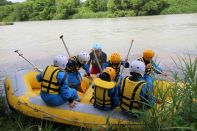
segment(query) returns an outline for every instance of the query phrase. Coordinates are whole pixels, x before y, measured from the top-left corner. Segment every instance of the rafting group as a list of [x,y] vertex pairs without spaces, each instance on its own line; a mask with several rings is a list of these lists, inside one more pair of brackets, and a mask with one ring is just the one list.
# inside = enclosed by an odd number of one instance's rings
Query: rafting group
[[[83,88],[82,81],[82,77],[79,71],[82,67],[85,71],[85,76],[92,80],[92,87],[94,91],[91,101],[94,100],[93,105],[96,108],[102,110],[111,110],[118,106],[120,107],[122,111],[130,114],[134,110],[147,110],[157,102],[156,98],[152,95],[154,88],[153,83],[153,79],[151,75],[153,71],[158,74],[162,74],[163,76],[167,76],[167,74],[161,70],[161,69],[152,59],[155,54],[153,50],[147,49],[143,51],[143,56],[131,62],[128,62],[128,56],[124,61],[118,52],[115,52],[108,56],[109,60],[107,60],[107,54],[102,51],[102,47],[100,43],[95,43],[90,53],[83,51],[76,55],[68,58],[62,55],[55,56],[53,61],[53,65],[48,66],[41,72],[36,76],[37,81],[41,82],[41,88],[40,95],[43,101],[49,106],[55,107],[63,104],[69,101],[69,107],[74,108],[80,100],[77,92],[79,88]],[[123,66],[122,68],[129,68],[130,74],[129,76],[123,76],[121,71],[121,66]],[[39,70],[36,68],[34,69],[37,71]]]

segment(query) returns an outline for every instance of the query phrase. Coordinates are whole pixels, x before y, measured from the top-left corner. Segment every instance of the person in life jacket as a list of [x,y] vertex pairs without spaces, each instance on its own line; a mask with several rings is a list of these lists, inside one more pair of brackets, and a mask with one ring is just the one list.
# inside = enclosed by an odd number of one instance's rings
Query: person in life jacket
[[146,69],[145,67],[145,72],[144,79],[149,83],[149,87],[151,91],[152,91],[154,87],[153,86],[153,79],[151,75],[153,72],[153,71],[158,74],[162,74],[163,76],[167,76],[167,74],[162,71],[162,69],[151,59],[153,58],[155,54],[153,50],[149,49],[145,49],[147,50],[144,50],[143,55],[143,57],[138,59],[139,60],[143,62],[144,62]]
[[115,88],[116,84],[113,80],[114,80],[116,74],[114,69],[111,67],[107,67],[99,76],[99,77],[94,79],[93,82],[93,86],[92,86],[94,90],[93,96],[94,102],[94,107],[103,110],[111,110],[115,107],[119,105],[119,102],[118,91],[116,87]]
[[[88,64],[89,68],[91,64],[91,67],[90,74],[96,74],[100,73],[99,65],[98,64],[96,60],[95,56],[96,53],[96,56],[101,67],[102,69],[103,62],[104,64],[107,60],[107,56],[106,53],[102,51],[102,47],[100,43],[95,43],[93,46],[92,52],[88,55],[90,55],[90,61],[89,59]],[[93,53],[95,52],[95,54]]]
[[50,106],[58,106],[63,104],[67,102],[68,101],[71,108],[73,108],[76,104],[77,102],[74,100],[79,100],[79,98],[76,90],[74,89],[70,89],[67,82],[66,81],[67,74],[64,71],[66,67],[68,60],[65,56],[59,55],[55,57],[53,62],[54,64],[55,65],[47,66],[44,70],[44,71],[38,74],[36,78],[40,83],[41,81],[41,91],[40,93],[41,97],[46,104]]
[[102,69],[105,69],[107,67],[111,67],[115,69],[116,73],[115,81],[118,81],[119,77],[120,77],[119,72],[120,74],[120,69],[121,65],[125,67],[126,68],[130,67],[129,66],[128,59],[125,59],[125,61],[122,61],[121,55],[119,53],[115,52],[116,53],[112,53],[110,56],[109,61],[107,61],[107,62],[103,64]]
[[130,76],[125,77],[121,83],[121,85],[119,89],[120,99],[120,106],[123,112],[129,113],[133,114],[132,113],[137,111],[142,110],[149,108],[153,105],[154,105],[155,101],[154,97],[151,96],[151,92],[152,93],[148,88],[148,86],[146,82],[143,77],[145,72],[145,65],[143,62],[136,60],[130,63]]
[[68,81],[70,87],[76,89],[78,89],[80,85],[80,81],[82,78],[80,72],[79,74],[79,69],[82,67],[86,72],[86,74],[89,78],[90,76],[90,71],[88,66],[87,63],[89,61],[90,57],[88,53],[84,51],[81,51],[77,56],[71,57],[70,57],[66,66],[67,77],[67,81]]

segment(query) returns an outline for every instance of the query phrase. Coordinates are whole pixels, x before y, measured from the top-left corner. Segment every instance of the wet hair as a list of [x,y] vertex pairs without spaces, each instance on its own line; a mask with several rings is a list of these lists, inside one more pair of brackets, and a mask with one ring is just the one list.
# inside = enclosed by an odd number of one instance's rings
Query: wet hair
[[104,72],[100,74],[99,77],[101,79],[105,81],[111,81],[110,76],[108,73]]

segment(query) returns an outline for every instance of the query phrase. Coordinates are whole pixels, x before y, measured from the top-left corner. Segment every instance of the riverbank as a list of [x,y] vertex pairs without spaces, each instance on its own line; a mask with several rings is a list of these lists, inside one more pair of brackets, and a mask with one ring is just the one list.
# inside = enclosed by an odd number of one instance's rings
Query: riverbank
[[13,25],[15,23],[11,22],[0,22],[0,26],[9,25]]

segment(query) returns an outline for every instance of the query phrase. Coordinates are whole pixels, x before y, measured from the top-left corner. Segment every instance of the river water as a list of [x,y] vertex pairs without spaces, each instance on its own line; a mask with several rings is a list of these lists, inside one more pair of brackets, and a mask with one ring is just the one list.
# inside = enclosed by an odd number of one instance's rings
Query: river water
[[91,19],[62,20],[21,22],[15,22],[14,25],[6,26],[0,26],[0,77],[1,84],[5,76],[22,69],[31,68],[31,66],[13,51],[17,49],[28,59],[36,65],[41,68],[48,64],[51,64],[54,56],[60,54],[67,55],[66,51],[62,42],[59,38],[62,34],[71,54],[74,55],[83,50],[90,51],[93,43],[98,42],[103,45],[103,50],[108,54],[115,52],[120,52],[123,58],[126,56],[131,41],[133,38],[134,42],[128,59],[131,61],[141,56],[144,49],[149,48],[153,49],[156,53],[156,59],[164,70],[168,71],[173,65],[172,59],[176,59],[182,55],[189,55],[196,57],[197,53],[197,14],[182,14],[178,15],[169,15],[151,16],[135,17],[113,18]]

